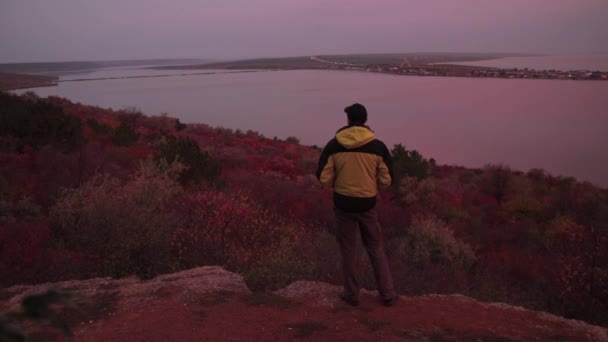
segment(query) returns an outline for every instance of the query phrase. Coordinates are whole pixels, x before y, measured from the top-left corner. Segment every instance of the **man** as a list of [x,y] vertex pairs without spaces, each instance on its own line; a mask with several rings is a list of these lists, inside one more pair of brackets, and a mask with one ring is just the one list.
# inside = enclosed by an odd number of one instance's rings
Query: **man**
[[326,146],[321,154],[316,175],[322,185],[333,189],[334,209],[337,223],[336,236],[340,248],[344,278],[344,291],[339,298],[354,306],[359,305],[359,287],[356,277],[356,244],[358,231],[360,233],[374,270],[377,285],[383,304],[391,307],[398,299],[394,286],[383,244],[383,238],[375,207],[378,187],[388,187],[392,181],[392,163],[389,150],[384,143],[376,139],[374,133],[365,124],[367,120],[367,111],[363,105],[357,103],[345,108],[348,125],[338,130],[335,137]]

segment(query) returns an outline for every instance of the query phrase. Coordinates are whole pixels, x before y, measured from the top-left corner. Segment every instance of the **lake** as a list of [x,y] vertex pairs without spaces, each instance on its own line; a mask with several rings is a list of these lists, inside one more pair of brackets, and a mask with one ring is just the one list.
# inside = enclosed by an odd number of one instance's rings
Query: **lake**
[[[428,158],[433,157],[438,163],[478,167],[491,163],[504,163],[524,172],[532,168],[542,168],[555,175],[573,176],[606,187],[608,182],[608,81],[582,81],[453,78],[443,77],[414,77],[358,72],[332,71],[270,71],[240,72],[221,70],[156,70],[136,68],[111,68],[89,73],[62,77],[58,86],[31,89],[41,96],[58,95],[77,102],[115,109],[131,106],[139,108],[147,115],[166,113],[188,123],[196,122],[236,129],[257,131],[270,138],[296,136],[305,144],[323,146],[346,121],[343,108],[355,102],[363,103],[369,111],[368,124],[388,146],[401,142],[409,149],[416,149]],[[158,77],[90,80],[101,78],[146,76]],[[68,81],[83,78],[90,79],[83,81]]]

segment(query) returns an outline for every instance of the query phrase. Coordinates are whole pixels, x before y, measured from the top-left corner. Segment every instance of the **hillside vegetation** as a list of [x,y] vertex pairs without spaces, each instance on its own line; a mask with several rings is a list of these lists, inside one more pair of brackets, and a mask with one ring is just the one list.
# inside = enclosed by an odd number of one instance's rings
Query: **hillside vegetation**
[[[333,217],[330,191],[322,189],[313,175],[320,152],[318,148],[299,145],[296,138],[271,140],[255,132],[216,128],[203,124],[183,124],[167,115],[146,116],[134,109],[114,111],[72,103],[62,98],[39,99],[30,94],[21,97],[0,93],[0,286],[96,277],[137,275],[146,278],[204,265],[219,265],[243,275],[252,290],[274,290],[297,280],[318,280],[340,285],[339,255],[332,233]],[[568,177],[552,177],[541,170],[515,171],[504,165],[489,165],[482,170],[440,165],[399,144],[393,148],[397,182],[379,198],[380,219],[386,235],[388,252],[399,293],[406,295],[461,293],[484,301],[500,301],[608,326],[608,191]],[[375,287],[369,264],[361,250],[361,277],[364,287]]]

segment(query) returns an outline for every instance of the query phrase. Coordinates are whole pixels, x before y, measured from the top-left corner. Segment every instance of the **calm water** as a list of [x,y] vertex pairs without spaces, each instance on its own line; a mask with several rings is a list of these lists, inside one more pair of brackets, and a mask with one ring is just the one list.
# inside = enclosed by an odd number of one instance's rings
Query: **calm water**
[[144,70],[123,68],[106,70],[82,75],[72,75],[63,79],[172,74],[176,76],[62,82],[58,86],[34,89],[40,96],[57,95],[79,102],[117,109],[127,106],[136,106],[150,116],[165,112],[186,122],[197,122],[243,130],[252,129],[270,137],[298,136],[304,144],[324,145],[345,121],[344,107],[354,102],[363,103],[369,110],[369,124],[386,144],[402,143],[441,163],[479,167],[489,163],[505,163],[516,169],[526,171],[531,168],[542,168],[555,175],[569,175],[604,186],[608,186],[608,82],[537,80],[519,80],[397,76],[371,73],[331,71],[270,71],[239,73],[220,71],[214,74],[178,76],[191,71]]

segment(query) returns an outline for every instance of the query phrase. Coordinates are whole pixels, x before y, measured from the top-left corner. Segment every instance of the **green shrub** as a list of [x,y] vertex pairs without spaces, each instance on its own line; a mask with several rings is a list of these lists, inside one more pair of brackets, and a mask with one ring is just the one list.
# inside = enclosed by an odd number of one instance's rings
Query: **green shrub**
[[181,123],[179,119],[176,119],[175,123],[175,127],[176,131],[180,131],[184,130],[187,126],[186,124],[182,123]]
[[162,113],[159,115],[144,117],[138,120],[136,120],[139,125],[145,127],[154,132],[159,132],[163,134],[167,134],[173,131],[179,131],[184,130],[187,126],[179,121],[179,119],[175,118],[169,117],[167,113]]
[[284,287],[296,280],[305,279],[310,279],[314,271],[316,266],[307,258],[298,255],[286,244],[277,246],[279,250],[277,254],[270,258],[264,260],[246,272],[244,279],[248,287],[253,291],[274,290]]
[[34,221],[43,217],[39,206],[33,202],[30,198],[25,197],[14,203],[0,198],[0,227],[12,222],[25,220],[26,221]]
[[64,114],[63,109],[44,100],[28,100],[12,95],[0,92],[0,137],[12,137],[17,139],[16,145],[17,151],[21,152],[26,145],[35,149],[48,144],[52,144],[71,150],[81,145],[84,141],[81,122],[78,117]]
[[540,182],[544,180],[547,176],[544,170],[539,168],[531,168],[526,174],[527,177],[536,182]]
[[112,136],[112,141],[114,145],[126,147],[130,146],[136,143],[139,137],[139,135],[131,125],[123,121],[120,126],[115,129]]
[[504,203],[504,209],[510,214],[514,217],[520,219],[535,219],[541,216],[544,208],[541,202],[537,199],[533,197],[529,194],[519,194],[514,196]]
[[220,175],[221,169],[221,164],[210,156],[207,151],[201,151],[197,142],[187,137],[181,137],[167,136],[165,142],[159,146],[159,152],[156,158],[157,161],[164,161],[167,163],[171,163],[178,161],[186,167],[179,176],[180,183],[197,183],[203,181],[213,181]]
[[506,198],[508,188],[512,177],[512,173],[509,167],[503,164],[490,164],[485,166],[483,174],[482,185],[482,191],[488,195],[492,196],[501,204]]
[[132,106],[124,106],[119,112],[119,120],[123,123],[127,124],[131,126],[136,126],[138,120],[143,117],[143,115],[141,111],[138,107]]
[[409,151],[401,144],[396,144],[391,151],[393,162],[394,179],[392,184],[398,184],[402,178],[407,176],[419,179],[424,179],[430,175],[431,167],[431,163],[427,160],[416,150]]
[[105,124],[101,124],[94,118],[88,118],[86,122],[89,127],[91,127],[95,133],[100,134],[107,134],[111,132],[112,128],[109,126]]
[[296,145],[299,145],[300,143],[300,142],[299,138],[292,136],[288,136],[285,141],[288,143]]
[[142,164],[134,176],[124,186],[116,179],[106,176],[96,176],[77,189],[66,189],[50,212],[51,226],[54,235],[67,249],[85,254],[98,260],[94,274],[118,277],[134,274],[144,277],[148,277],[175,270],[176,266],[175,258],[171,254],[171,241],[176,219],[167,206],[175,201],[182,189],[175,180],[175,175],[180,169],[179,165],[161,165],[148,160]]

